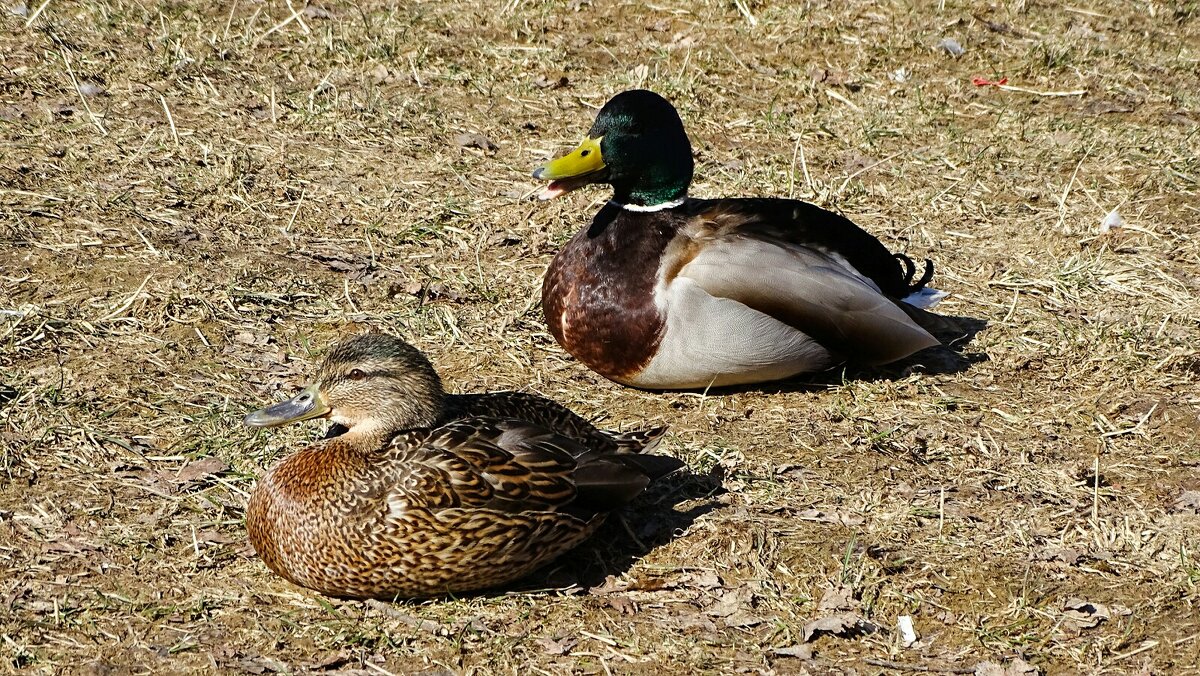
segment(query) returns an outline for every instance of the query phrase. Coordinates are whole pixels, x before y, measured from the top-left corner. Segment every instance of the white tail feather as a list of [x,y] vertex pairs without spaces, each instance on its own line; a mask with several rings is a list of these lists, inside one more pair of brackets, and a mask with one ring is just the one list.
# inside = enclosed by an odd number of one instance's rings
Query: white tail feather
[[921,309],[928,309],[933,307],[945,298],[949,296],[948,292],[926,287],[910,294],[901,300],[906,303]]

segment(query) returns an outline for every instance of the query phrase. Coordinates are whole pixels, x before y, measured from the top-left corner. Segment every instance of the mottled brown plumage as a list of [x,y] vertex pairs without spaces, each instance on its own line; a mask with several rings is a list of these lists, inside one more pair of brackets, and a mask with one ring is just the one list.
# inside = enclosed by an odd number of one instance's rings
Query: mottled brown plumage
[[350,339],[329,351],[314,385],[292,399],[247,416],[247,425],[268,426],[327,416],[341,432],[285,458],[261,477],[248,504],[246,520],[251,543],[268,567],[296,584],[333,596],[364,598],[422,597],[503,585],[554,559],[592,534],[608,513],[635,498],[651,480],[682,465],[671,458],[640,454],[656,445],[664,428],[629,434],[606,433],[554,402],[529,394],[507,392],[472,395],[444,395],[436,372],[420,352],[395,337],[371,334]]

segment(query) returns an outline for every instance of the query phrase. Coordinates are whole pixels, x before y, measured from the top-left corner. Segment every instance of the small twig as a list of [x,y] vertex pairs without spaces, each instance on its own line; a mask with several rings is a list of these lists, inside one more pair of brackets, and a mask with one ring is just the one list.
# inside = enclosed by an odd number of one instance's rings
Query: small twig
[[343,278],[344,286],[344,296],[348,303],[352,311],[356,314],[360,312],[359,308],[356,306],[351,297],[348,284],[348,277]]
[[87,102],[86,98],[81,91],[79,83],[74,73],[65,50],[60,50],[60,54],[63,60],[72,83],[84,108],[92,122],[102,134],[106,136],[107,132],[100,120],[94,113]]
[[747,20],[751,27],[757,27],[758,21],[752,14],[749,9],[744,0],[733,0],[737,8]]
[[133,305],[133,304],[141,294],[152,277],[152,275],[147,275],[137,290],[130,295],[122,304],[107,314],[95,321],[102,322],[110,320],[116,317]]
[[[256,48],[267,37],[285,27],[292,22],[300,18],[295,9],[291,7],[289,2],[289,7],[293,13],[289,17],[269,29],[257,38],[252,45],[252,49]],[[308,32],[307,27],[304,32]]]
[[874,658],[866,658],[864,661],[868,664],[896,670],[935,673],[964,674],[972,674],[976,672],[975,668],[929,666],[917,664],[910,664]]
[[1066,201],[1072,187],[1078,175],[1080,168],[1090,152],[1090,147],[1077,164],[1073,172],[1070,180],[1064,190],[1059,202],[1059,217],[1055,229],[1062,227],[1065,220]]
[[1087,94],[1088,90],[1050,91],[1049,92],[1036,90],[1005,84],[996,84],[995,87],[1003,90],[1014,91],[1047,97],[1062,97],[1083,96]]
[[1013,315],[1017,306],[1020,294],[1020,289],[1014,289],[1014,295],[1013,300],[1005,317],[1001,320],[1000,324],[1006,324]]
[[789,198],[794,197],[795,172],[796,163],[798,159],[802,169],[809,192],[815,195],[815,191],[810,173],[807,164],[804,149],[802,142],[802,137],[798,135],[794,146],[791,171],[789,175]]
[[160,94],[160,102],[163,108],[172,133],[173,138],[176,145],[179,145],[179,138],[175,124],[167,103],[164,96]]
[[842,95],[829,89],[825,89],[824,91],[827,96],[848,106],[856,112],[862,112],[858,106]]
[[222,42],[227,40],[234,14],[238,4],[237,0],[231,3],[230,11],[227,17],[227,20],[222,37]]
[[137,226],[131,224],[131,227],[147,248],[153,255],[160,255],[160,253],[151,243]]
[[1140,647],[1127,652],[1115,655],[1112,658],[1113,663],[1114,662],[1126,659],[1130,657],[1155,648],[1161,643],[1156,640],[1148,640]]
[[423,84],[421,80],[415,65],[415,62],[411,56],[408,59],[410,68],[414,81],[419,88],[423,88]]
[[306,192],[306,188],[302,188],[302,192],[297,201],[296,207],[295,207],[287,225],[283,229],[283,234],[290,236],[288,232],[294,223],[296,219],[299,210],[303,204]]
[[305,34],[310,34],[311,30],[304,20],[302,15],[302,11],[297,11],[290,0],[285,0],[285,2],[295,18],[297,22],[301,27]]
[[939,496],[939,516],[938,531],[940,537],[943,532],[945,517],[945,498],[946,492],[944,484],[941,488]]
[[32,24],[40,15],[43,11],[48,5],[50,0],[45,0],[29,17],[25,23],[25,27],[29,28]]
[[364,666],[368,668],[386,676],[395,676],[397,675],[388,670],[369,661],[363,661]]

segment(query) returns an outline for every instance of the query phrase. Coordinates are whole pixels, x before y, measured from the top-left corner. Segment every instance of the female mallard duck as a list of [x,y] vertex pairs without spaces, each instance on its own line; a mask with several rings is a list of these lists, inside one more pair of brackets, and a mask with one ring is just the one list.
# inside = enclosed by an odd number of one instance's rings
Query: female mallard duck
[[284,459],[261,477],[250,499],[245,518],[250,540],[262,560],[275,572],[293,582],[331,596],[386,599],[438,595],[500,585],[519,578],[577,545],[599,527],[607,513],[631,501],[654,479],[682,465],[669,457],[639,455],[657,444],[664,428],[629,434],[604,433],[555,402],[512,391],[477,395],[445,395],[435,370],[421,352],[398,338],[368,333],[348,340],[331,349],[320,367],[315,383],[293,398],[245,416],[247,426],[266,427],[315,418],[330,418],[334,434]]
[[547,200],[590,183],[609,183],[615,196],[552,260],[543,283],[543,308],[551,333],[566,350],[596,372],[621,384],[654,389],[681,389],[763,382],[828,368],[844,360],[868,364],[889,363],[940,343],[929,331],[943,328],[944,319],[916,307],[936,293],[924,288],[932,276],[932,263],[926,262],[924,274],[914,283],[915,266],[908,257],[889,252],[877,239],[843,217],[807,203],[788,199],[693,199],[687,195],[693,172],[691,145],[675,108],[656,93],[637,89],[616,95],[601,109],[585,140],[574,151],[535,170],[533,177],[552,181],[539,197]]

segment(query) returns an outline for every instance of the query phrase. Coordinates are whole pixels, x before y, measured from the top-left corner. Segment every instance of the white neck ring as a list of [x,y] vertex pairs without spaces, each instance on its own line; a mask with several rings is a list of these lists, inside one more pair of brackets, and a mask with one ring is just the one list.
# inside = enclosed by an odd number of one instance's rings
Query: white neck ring
[[658,204],[652,205],[623,204],[610,199],[610,203],[620,207],[625,210],[633,212],[656,212],[677,207],[681,205],[687,200],[687,195],[679,198]]

